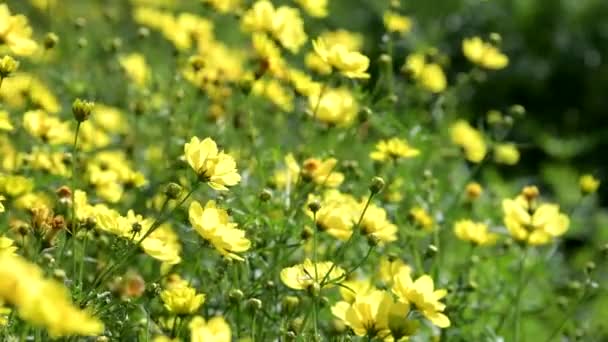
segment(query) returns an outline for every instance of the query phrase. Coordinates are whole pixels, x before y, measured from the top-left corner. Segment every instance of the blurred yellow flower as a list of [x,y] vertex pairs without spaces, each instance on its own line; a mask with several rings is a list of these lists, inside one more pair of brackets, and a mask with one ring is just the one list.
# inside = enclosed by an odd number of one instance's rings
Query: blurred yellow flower
[[518,163],[520,158],[520,153],[515,144],[511,143],[501,143],[494,146],[494,159],[498,164],[514,165]]
[[23,109],[31,104],[34,108],[39,108],[49,113],[55,114],[59,112],[61,108],[59,101],[44,82],[34,75],[22,72],[18,72],[8,78],[4,79],[0,93],[0,99],[6,104],[11,107]]
[[581,190],[584,194],[588,194],[596,192],[600,185],[600,181],[590,174],[585,174],[580,177],[579,181],[579,185]]
[[405,140],[394,137],[394,138],[379,141],[376,145],[376,149],[370,153],[370,158],[379,161],[394,160],[402,158],[411,158],[419,155],[420,151],[410,146]]
[[303,263],[291,267],[283,268],[280,273],[281,281],[288,287],[297,290],[309,290],[312,286],[325,287],[332,287],[335,282],[340,282],[342,279],[345,272],[340,266],[334,266],[333,262],[320,262],[314,263],[309,259],[305,259]]
[[342,301],[337,303],[331,308],[332,314],[342,320],[347,326],[351,327],[356,335],[371,338],[376,337],[381,339],[385,339],[392,334],[389,325],[389,314],[400,317],[405,320],[409,313],[409,304],[405,302],[399,302],[395,303],[391,294],[385,291],[379,290],[374,290],[368,293],[357,295],[355,301],[351,304]]
[[487,146],[481,132],[472,127],[469,123],[464,120],[458,120],[451,125],[449,130],[450,132],[452,142],[453,142],[463,148],[466,158],[473,163],[479,163],[485,158],[487,151]]
[[497,241],[498,235],[494,233],[489,232],[486,224],[482,223],[474,222],[472,220],[464,219],[455,222],[453,230],[456,236],[460,239],[464,241],[468,241],[474,244],[483,246],[488,245],[492,245]]
[[[361,227],[363,235],[370,237],[379,242],[392,242],[397,240],[397,233],[398,229],[397,226],[390,221],[387,216],[387,212],[383,208],[379,207],[372,203],[370,203],[361,221]],[[360,212],[363,212],[364,204],[362,202]]]
[[332,88],[326,89],[321,93],[317,91],[308,97],[308,113],[316,119],[329,125],[342,126],[348,126],[354,122],[359,110],[359,105],[351,91],[345,88]]
[[252,243],[245,236],[245,231],[236,228],[238,224],[230,222],[230,218],[226,210],[217,207],[214,201],[208,201],[204,208],[196,200],[190,203],[189,212],[189,220],[195,230],[205,239],[209,241],[220,254],[229,259],[242,261],[244,259],[236,253],[248,251]]
[[186,160],[196,173],[201,181],[206,183],[212,188],[219,191],[224,191],[228,190],[227,186],[233,186],[239,183],[241,178],[236,169],[236,163],[233,157],[219,150],[214,140],[207,138],[201,141],[198,137],[193,137],[190,141],[184,145],[184,151]]
[[417,206],[411,209],[409,213],[414,222],[422,228],[427,231],[433,231],[434,220],[424,208]]
[[12,16],[7,4],[0,4],[0,47],[5,45],[16,55],[28,56],[33,54],[37,49],[38,45],[32,38],[32,29],[29,24],[26,16],[22,15],[13,15]]
[[429,275],[422,275],[414,281],[408,272],[401,272],[394,277],[394,283],[392,289],[393,293],[397,295],[401,301],[413,304],[415,308],[421,312],[426,318],[439,328],[446,328],[450,326],[450,320],[443,312],[446,306],[439,301],[448,294],[445,289],[435,290],[433,280]]
[[31,110],[23,113],[23,127],[31,136],[39,138],[44,142],[52,145],[69,144],[73,139],[73,133],[68,122],[61,121],[59,118],[50,115],[42,110]]
[[103,332],[104,328],[103,323],[86,312],[71,304],[69,291],[60,283],[52,279],[44,278],[43,271],[37,265],[30,263],[17,255],[0,255],[0,300],[10,304],[16,308],[20,318],[35,326],[41,326],[47,329],[51,338],[73,335],[95,336]]
[[549,243],[554,238],[562,235],[567,231],[570,221],[567,215],[560,212],[557,204],[544,204],[538,205],[534,197],[523,192],[514,199],[503,199],[502,206],[504,217],[504,223],[512,236],[517,240],[526,242],[532,245],[540,245]]
[[14,127],[10,121],[10,117],[8,112],[3,110],[0,110],[0,130],[9,131],[15,130],[14,129]]
[[393,282],[394,276],[401,272],[412,273],[412,268],[406,264],[403,260],[395,258],[390,258],[383,256],[380,259],[378,270],[378,275],[381,281],[389,287]]
[[16,253],[17,248],[14,244],[14,240],[11,239],[3,235],[0,235],[0,257],[6,255],[15,255]]
[[369,78],[370,76],[367,72],[370,62],[368,57],[356,51],[349,51],[346,46],[339,44],[329,45],[321,38],[319,38],[313,42],[313,46],[314,50],[321,60],[348,78]]
[[465,57],[474,63],[484,68],[497,70],[498,69],[502,69],[508,66],[509,60],[507,56],[501,52],[498,48],[491,44],[483,41],[480,37],[471,37],[463,40],[462,45],[462,50]]
[[306,179],[312,180],[317,184],[333,188],[338,187],[344,180],[344,176],[342,173],[335,171],[337,163],[337,159],[333,158],[330,158],[323,160],[316,158],[308,158],[303,162],[301,170],[301,175]]
[[403,16],[395,12],[389,11],[384,13],[383,18],[384,24],[388,32],[396,32],[401,34],[405,34],[411,31],[412,26],[412,22],[410,18],[406,16]]
[[483,188],[479,183],[475,182],[470,182],[466,185],[465,189],[465,193],[468,199],[472,201],[480,197],[483,192]]
[[203,318],[199,316],[195,316],[190,322],[188,326],[190,330],[191,342],[228,342],[232,341],[231,336],[231,330],[229,325],[222,316],[218,316],[214,317],[207,321]]
[[119,57],[119,62],[121,66],[130,80],[140,87],[145,87],[150,77],[150,70],[143,55],[139,53],[133,53],[126,55]]
[[444,91],[447,86],[447,80],[444,72],[440,65],[435,63],[427,63],[425,55],[420,53],[409,54],[405,62],[404,69],[409,72],[413,79],[417,81],[421,87],[433,93],[439,93]]
[[240,9],[242,5],[243,0],[202,0],[202,2],[210,5],[216,10],[221,13],[233,13]]
[[328,15],[328,11],[327,7],[328,5],[328,0],[295,0],[295,2],[299,4],[310,16],[319,18],[323,18]]
[[144,252],[154,258],[164,263],[171,265],[177,264],[181,262],[180,251],[181,253],[181,245],[178,236],[169,224],[165,223],[157,228],[142,241],[141,246]]
[[176,315],[189,315],[195,313],[205,301],[205,294],[197,294],[196,289],[189,286],[187,284],[179,283],[170,286],[162,291],[160,295],[166,309],[170,312]]

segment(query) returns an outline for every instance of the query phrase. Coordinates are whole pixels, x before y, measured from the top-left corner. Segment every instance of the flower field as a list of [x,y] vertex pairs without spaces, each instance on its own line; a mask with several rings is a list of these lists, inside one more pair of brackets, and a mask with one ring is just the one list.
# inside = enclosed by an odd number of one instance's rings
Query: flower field
[[[509,11],[506,1],[458,0],[454,4],[414,4],[410,1],[284,0],[0,0],[0,341],[190,341],[194,342],[323,341],[607,341],[608,196],[604,190],[606,130],[592,115],[606,109],[602,96],[590,91],[588,97],[560,97],[558,56],[548,47],[544,57],[532,54],[544,43],[529,39],[511,23],[502,31],[490,21],[512,13],[517,26],[540,12],[518,0]],[[591,33],[583,41],[556,35],[555,45],[585,43],[584,64],[589,69],[572,79],[573,87],[583,87],[579,80],[595,77],[599,90],[607,72]],[[587,15],[581,4],[564,33],[576,26],[574,19]],[[563,48],[562,55],[573,56],[579,50]]]

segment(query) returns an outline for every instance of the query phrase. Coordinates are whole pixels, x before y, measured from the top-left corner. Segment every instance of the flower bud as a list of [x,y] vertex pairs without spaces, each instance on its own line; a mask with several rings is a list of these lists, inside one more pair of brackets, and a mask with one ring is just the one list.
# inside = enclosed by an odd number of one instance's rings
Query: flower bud
[[296,310],[300,303],[300,301],[298,297],[294,296],[285,296],[282,300],[282,309],[287,313],[294,312],[292,311]]
[[150,30],[146,27],[140,27],[137,31],[137,35],[139,39],[143,39],[147,38],[150,34]]
[[300,236],[303,240],[307,240],[313,236],[314,232],[310,227],[304,227],[300,235]]
[[251,298],[247,301],[246,305],[250,310],[255,311],[260,310],[262,307],[262,301],[256,298]]
[[535,186],[525,186],[522,191],[522,195],[529,201],[531,201],[535,199],[539,196],[539,191],[537,187]]
[[174,200],[178,198],[181,194],[182,192],[182,188],[179,184],[172,182],[168,184],[167,185],[164,192],[167,197]]
[[78,98],[72,103],[72,110],[74,117],[78,122],[82,122],[86,121],[89,117],[94,106],[94,103],[86,100],[82,100]]
[[316,199],[312,201],[308,204],[309,211],[310,210],[314,213],[318,212],[319,211],[321,207],[321,203],[317,200]]
[[44,38],[43,44],[46,50],[48,50],[52,49],[57,45],[59,41],[59,37],[54,33],[52,32],[50,32],[46,34]]
[[526,109],[522,105],[516,104],[514,105],[512,105],[509,109],[509,113],[514,116],[517,117],[523,117],[526,113]]
[[244,295],[242,291],[238,289],[231,289],[228,295],[230,301],[234,303],[238,303],[243,299]]
[[482,187],[479,183],[475,182],[471,182],[469,183],[468,183],[465,189],[465,192],[468,199],[472,201],[480,197],[483,191]]
[[6,55],[0,59],[0,79],[7,77],[12,73],[17,70],[19,64],[20,63],[10,56]]
[[260,201],[265,202],[269,201],[272,197],[272,192],[268,189],[263,189],[259,196]]
[[385,185],[385,181],[380,177],[373,177],[369,188],[372,193],[372,194],[376,194],[380,192],[381,192]]

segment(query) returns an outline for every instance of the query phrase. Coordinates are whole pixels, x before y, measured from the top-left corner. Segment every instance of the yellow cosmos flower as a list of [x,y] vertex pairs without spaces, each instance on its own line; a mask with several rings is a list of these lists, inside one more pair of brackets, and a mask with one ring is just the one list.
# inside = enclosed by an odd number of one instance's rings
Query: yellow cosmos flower
[[511,143],[501,143],[494,146],[494,159],[497,163],[501,164],[512,165],[516,165],[519,161],[520,157],[520,153],[515,144]]
[[411,158],[419,155],[420,151],[410,146],[405,140],[401,139],[395,137],[388,140],[382,140],[377,143],[375,151],[371,152],[370,156],[373,160],[384,161],[392,159]]
[[286,112],[292,112],[294,107],[293,103],[294,99],[291,91],[283,86],[280,82],[275,79],[263,79],[255,82],[252,87],[252,93],[257,95],[266,97],[268,99],[275,105],[282,110]]
[[37,43],[31,38],[32,34],[32,29],[29,24],[27,18],[23,15],[12,15],[7,5],[5,4],[0,4],[0,47],[6,45],[15,55],[30,56],[37,50]]
[[314,286],[318,286],[319,288],[332,287],[335,282],[340,282],[346,272],[339,266],[334,266],[333,262],[320,262],[314,263],[309,259],[305,259],[303,263],[291,267],[283,268],[280,273],[281,281],[288,287],[297,290],[308,290]]
[[[398,229],[397,226],[390,221],[387,216],[387,212],[382,208],[370,203],[361,221],[361,227],[363,235],[371,237],[376,241],[381,242],[391,242],[397,240],[397,233]],[[364,204],[362,202],[360,212],[363,212]]]
[[231,330],[229,325],[222,316],[218,316],[214,317],[207,321],[203,318],[199,316],[196,316],[190,321],[189,326],[191,337],[191,342],[231,342]]
[[363,280],[359,279],[352,280],[348,280],[344,281],[339,289],[340,294],[343,300],[349,304],[354,302],[357,296],[361,295],[368,294],[375,289],[371,281],[368,279]]
[[34,186],[34,183],[32,179],[23,176],[17,175],[4,175],[0,174],[0,192],[1,192],[11,197],[16,197],[27,193],[33,190]]
[[0,235],[0,257],[6,255],[15,255],[16,253],[17,248],[14,244],[14,240],[11,239],[3,235]]
[[14,129],[14,127],[10,121],[10,117],[8,112],[3,110],[0,110],[0,130],[9,131],[15,130]]
[[334,158],[330,158],[323,160],[315,158],[308,158],[303,163],[301,172],[302,176],[320,185],[323,185],[332,188],[338,187],[344,180],[344,176],[341,172],[334,171],[338,161]]
[[410,18],[406,16],[398,15],[400,14],[390,11],[384,12],[383,18],[384,24],[388,32],[394,32],[402,34],[405,34],[411,31],[412,26],[412,22]]
[[258,0],[253,4],[252,8],[245,12],[241,20],[241,25],[243,29],[249,32],[268,32],[284,47],[293,53],[297,53],[302,45],[306,42],[307,38],[304,28],[304,23],[297,9],[286,6],[282,6],[275,9],[274,5],[268,0]]
[[344,75],[349,78],[369,78],[370,76],[367,72],[370,62],[368,57],[356,51],[349,51],[346,46],[340,44],[328,45],[321,37],[313,42],[313,46],[314,50],[321,60]]
[[327,16],[328,12],[327,5],[328,7],[328,0],[295,0],[310,16],[319,18],[323,18]]
[[503,220],[511,235],[517,240],[526,242],[532,245],[540,245],[549,243],[554,238],[562,235],[567,231],[570,221],[567,215],[560,212],[558,204],[546,204],[537,205],[536,200],[530,196],[522,193],[514,199],[503,199],[502,206],[504,216]]
[[[316,214],[316,228],[331,235],[340,240],[346,240],[353,234],[353,227],[361,212],[360,203],[353,197],[335,190],[328,190],[323,195],[320,208]],[[307,207],[307,212],[310,217],[314,217]],[[309,200],[313,200],[312,195]]]
[[228,190],[227,186],[233,186],[239,183],[241,178],[237,171],[235,159],[222,151],[219,151],[214,140],[207,138],[201,141],[198,137],[193,137],[190,141],[184,145],[184,151],[187,162],[193,168],[200,180],[206,183],[212,188],[219,191],[224,191]]
[[61,107],[59,101],[51,91],[50,87],[33,74],[19,72],[4,79],[2,86],[2,90],[0,94],[1,101],[11,107],[23,109],[31,104],[35,107],[54,114],[60,111]]
[[582,176],[581,176],[579,180],[579,185],[581,190],[584,194],[588,194],[596,192],[600,185],[600,181],[590,174],[586,174]]
[[508,64],[509,60],[507,56],[501,52],[498,48],[491,44],[483,41],[480,37],[473,37],[462,40],[462,50],[465,57],[474,63],[484,68],[497,70],[505,68]]
[[15,307],[20,317],[33,325],[46,328],[52,338],[73,335],[95,336],[103,332],[104,328],[103,323],[86,312],[82,311],[71,303],[69,293],[63,285],[52,279],[46,279],[38,266],[30,263],[18,256],[10,255],[1,255],[0,260],[0,300],[10,304]]
[[248,251],[252,243],[245,236],[245,231],[236,228],[238,224],[230,222],[230,218],[226,210],[217,207],[214,201],[208,201],[203,209],[198,201],[194,201],[190,204],[189,211],[189,221],[197,232],[205,239],[209,241],[220,254],[229,259],[242,261],[244,259],[236,253]]
[[170,265],[174,265],[181,262],[180,251],[181,253],[181,245],[178,236],[170,226],[169,224],[163,224],[156,229],[147,237],[142,241],[141,246],[144,252],[154,258],[162,262]]
[[464,241],[468,241],[474,244],[483,246],[488,245],[492,245],[497,241],[498,235],[494,233],[488,232],[488,227],[486,224],[470,221],[472,220],[463,219],[455,222],[454,227],[454,232],[456,236],[460,239]]
[[435,63],[427,63],[425,55],[420,53],[409,54],[407,58],[403,69],[408,72],[414,80],[416,80],[421,87],[433,93],[439,93],[445,90],[447,86],[447,80],[444,72],[440,65]]
[[216,10],[221,13],[233,13],[240,9],[242,5],[243,0],[202,0],[204,4],[205,3],[208,4],[214,8]]
[[49,114],[42,110],[31,110],[23,114],[23,127],[29,134],[40,139],[44,142],[54,145],[71,143],[73,135],[68,122],[63,122],[58,118]]
[[385,284],[390,286],[393,282],[394,277],[401,272],[412,273],[412,268],[406,264],[403,260],[399,259],[391,259],[383,256],[380,260],[379,265],[378,271],[378,275],[381,281]]
[[205,301],[205,294],[197,294],[196,289],[182,283],[178,283],[170,286],[162,291],[160,295],[166,309],[170,312],[177,315],[187,315],[195,313]]
[[441,328],[446,328],[450,326],[450,321],[447,316],[442,313],[446,306],[439,301],[448,294],[445,289],[435,290],[433,280],[429,275],[423,275],[414,281],[408,272],[400,272],[394,279],[392,290],[402,301],[413,304],[415,308],[421,312],[424,316],[435,325]]
[[332,314],[342,320],[348,326],[352,328],[354,333],[359,336],[367,336],[371,338],[378,337],[376,338],[385,339],[392,334],[389,324],[389,320],[390,316],[399,317],[403,320],[405,320],[410,311],[409,304],[405,302],[399,302],[395,303],[391,294],[385,291],[378,290],[374,290],[366,294],[357,295],[355,301],[351,304],[344,302],[338,302],[331,308]]
[[409,213],[410,217],[412,218],[414,222],[422,228],[427,231],[433,231],[434,220],[430,215],[424,208],[418,206],[411,209]]
[[121,66],[124,70],[128,78],[138,86],[141,87],[145,87],[150,77],[150,70],[143,55],[139,53],[134,53],[119,57],[119,62]]
[[331,126],[339,126],[343,127],[352,124],[357,116],[359,109],[359,105],[351,91],[345,88],[338,88],[334,89],[325,89],[322,94],[318,91],[308,97],[308,113],[316,119]]
[[451,140],[457,145],[463,148],[466,158],[473,163],[479,163],[485,158],[487,151],[487,147],[482,133],[475,129],[467,122],[463,120],[458,120],[450,126],[450,130]]

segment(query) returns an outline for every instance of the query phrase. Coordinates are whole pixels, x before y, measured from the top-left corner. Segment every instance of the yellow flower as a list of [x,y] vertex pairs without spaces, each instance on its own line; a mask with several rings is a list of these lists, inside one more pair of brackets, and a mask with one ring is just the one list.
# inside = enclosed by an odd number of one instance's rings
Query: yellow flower
[[184,151],[187,162],[192,167],[199,177],[200,180],[206,183],[212,188],[219,191],[224,191],[229,189],[225,186],[233,186],[239,183],[241,178],[237,171],[234,158],[222,151],[218,151],[216,143],[210,138],[206,138],[201,141],[197,137],[193,137],[190,142],[184,145]]
[[503,199],[502,206],[504,217],[504,222],[511,235],[517,240],[523,241],[533,245],[540,245],[549,243],[555,237],[561,236],[567,231],[569,224],[569,219],[567,215],[560,212],[558,205],[552,204],[545,204],[537,205],[535,199],[522,193],[514,199]]
[[231,330],[229,324],[225,321],[223,317],[219,316],[214,317],[207,321],[203,318],[199,316],[196,316],[190,321],[189,326],[191,337],[191,342],[231,342]]
[[320,262],[314,263],[309,259],[305,259],[303,263],[291,267],[283,268],[280,273],[281,281],[288,287],[297,290],[307,290],[314,286],[323,287],[332,287],[336,282],[340,282],[346,272],[339,266],[334,266],[333,262]]
[[288,69],[288,75],[289,81],[297,93],[307,97],[320,92],[322,85],[318,82],[314,81],[311,76],[306,73],[296,69]]
[[0,302],[0,327],[5,327],[9,320],[9,317],[12,311],[10,308],[6,307],[3,306],[3,303],[1,299]]
[[[388,220],[386,211],[382,208],[370,203],[361,221],[361,227],[363,235],[372,237],[374,239],[380,242],[391,242],[397,240],[397,226]],[[363,211],[364,203],[361,203],[361,212]]]
[[332,314],[342,320],[347,326],[351,327],[356,335],[361,336],[375,337],[383,339],[391,335],[391,331],[389,327],[389,315],[398,316],[405,320],[409,312],[409,304],[405,302],[394,302],[391,294],[385,291],[378,290],[374,290],[366,294],[357,295],[355,301],[351,304],[344,302],[338,302],[331,308]]
[[501,143],[494,146],[494,159],[497,163],[509,165],[513,165],[517,164],[520,158],[520,154],[515,144],[511,143]]
[[390,11],[384,13],[383,19],[386,29],[390,32],[396,32],[401,34],[405,34],[411,31],[412,26],[412,22],[410,18],[406,16],[398,15],[400,14]]
[[429,320],[435,325],[441,328],[446,328],[450,326],[450,320],[443,313],[446,305],[439,301],[448,294],[445,289],[441,289],[435,290],[433,280],[429,275],[423,275],[414,281],[408,272],[401,272],[394,277],[394,283],[392,289],[393,293],[397,295],[404,302],[413,304],[418,311],[419,311]]
[[33,74],[19,72],[4,80],[2,84],[2,91],[0,91],[0,99],[9,106],[22,109],[31,104],[35,107],[54,114],[60,111],[61,107],[59,101],[54,95],[49,87]]
[[409,214],[412,218],[414,222],[427,231],[433,231],[434,220],[424,208],[417,206],[410,210]]
[[15,255],[16,253],[17,248],[14,244],[14,240],[11,239],[3,235],[0,235],[0,257],[6,255]]
[[232,13],[239,9],[242,5],[242,0],[202,0],[204,4],[205,3],[211,5],[214,9],[221,13]]
[[9,8],[6,4],[0,4],[0,47],[6,45],[14,54],[19,55],[28,56],[33,54],[37,48],[36,42],[31,38],[32,34],[32,30],[29,25],[27,17],[23,15],[11,15]]
[[444,72],[440,65],[433,63],[427,63],[425,55],[420,53],[409,54],[406,60],[404,67],[404,69],[410,73],[413,79],[417,81],[421,87],[433,93],[439,93],[445,90],[447,86],[447,80]]
[[9,131],[10,131],[14,130],[14,126],[12,125],[10,121],[10,117],[8,112],[3,110],[0,110],[0,130]]
[[503,69],[508,65],[509,61],[508,57],[501,52],[498,48],[489,43],[485,42],[479,37],[473,37],[462,40],[462,50],[465,57],[475,64],[488,69]]
[[368,294],[375,289],[373,285],[369,279],[363,280],[357,280],[348,280],[344,281],[339,289],[340,294],[345,302],[349,303],[353,303],[358,295]]
[[178,236],[168,224],[162,224],[147,237],[142,241],[141,246],[144,252],[154,258],[164,263],[171,265],[177,264],[181,262],[180,251],[181,253],[181,245],[179,242]]
[[454,227],[454,232],[456,236],[460,239],[464,241],[468,241],[477,245],[492,245],[497,241],[498,235],[488,231],[488,226],[484,224],[465,219],[455,222]]
[[370,156],[373,160],[384,161],[391,159],[407,158],[411,158],[416,156],[420,154],[419,150],[412,147],[404,140],[395,137],[388,140],[383,140],[379,141],[376,145],[376,150],[370,153]]
[[14,72],[16,71],[19,66],[19,62],[12,58],[11,56],[5,55],[0,60],[0,80],[5,78],[9,76]]
[[229,259],[242,261],[244,259],[236,253],[248,251],[252,243],[245,236],[245,231],[236,228],[238,224],[230,222],[230,218],[226,210],[217,207],[214,201],[208,201],[204,208],[196,200],[190,203],[189,212],[189,220],[193,227],[203,238],[207,240],[217,249],[219,253]]
[[479,163],[485,158],[487,151],[487,147],[482,133],[474,128],[467,122],[463,120],[458,120],[450,126],[450,130],[451,140],[457,145],[461,146],[464,150],[466,158],[473,163]]
[[0,175],[0,192],[12,197],[16,197],[27,193],[33,190],[34,186],[34,183],[32,179],[23,176],[17,175]]
[[29,134],[40,139],[44,142],[46,142],[52,145],[67,144],[73,140],[73,134],[70,129],[68,122],[63,122],[58,118],[50,115],[42,110],[31,110],[23,114],[23,127]]
[[282,110],[286,112],[290,112],[293,111],[293,95],[290,90],[283,87],[280,82],[275,79],[261,79],[254,83],[251,90],[253,94],[265,96],[268,99],[274,104]]
[[195,313],[205,301],[205,294],[197,294],[196,290],[186,284],[180,283],[168,287],[161,292],[160,295],[166,309],[170,312],[177,315],[187,315]]
[[582,176],[581,176],[579,180],[579,185],[581,190],[584,194],[588,194],[596,192],[600,185],[600,181],[590,174],[586,174]]
[[321,38],[319,38],[313,42],[313,46],[314,50],[321,60],[344,75],[349,78],[368,78],[371,76],[366,72],[370,62],[368,57],[356,51],[349,51],[346,46],[339,44],[329,45]]
[[338,187],[344,180],[344,176],[341,172],[334,171],[338,161],[334,158],[330,158],[323,160],[315,158],[308,158],[303,163],[301,172],[302,176],[311,180],[317,184],[326,186],[332,188]]
[[328,13],[328,9],[327,8],[328,4],[328,0],[295,0],[310,16],[320,18],[326,17]]
[[119,57],[119,62],[121,66],[124,70],[129,79],[134,82],[137,86],[141,87],[145,87],[150,77],[150,71],[145,59],[143,55],[139,53],[131,53],[131,54]]
[[44,278],[42,270],[36,265],[30,263],[18,256],[2,255],[0,259],[0,300],[10,304],[15,307],[20,317],[33,325],[45,327],[52,338],[71,335],[95,336],[103,332],[104,328],[103,323],[73,305],[70,301],[70,294],[64,286],[55,280]]
[[307,38],[304,28],[304,24],[297,9],[286,6],[282,6],[276,9],[270,1],[266,0],[258,0],[253,4],[252,8],[246,11],[243,15],[241,22],[243,29],[249,32],[268,32],[277,40],[281,43],[281,45],[293,53],[297,53],[302,45],[306,42]]
[[412,271],[411,267],[406,264],[400,259],[390,259],[384,256],[380,259],[378,271],[378,275],[381,281],[387,285],[391,285],[393,282],[394,276],[402,272],[411,273]]
[[329,125],[342,126],[348,126],[353,123],[359,110],[359,106],[357,101],[351,92],[345,88],[339,88],[335,89],[325,89],[322,94],[318,91],[308,97],[308,113],[316,119]]

